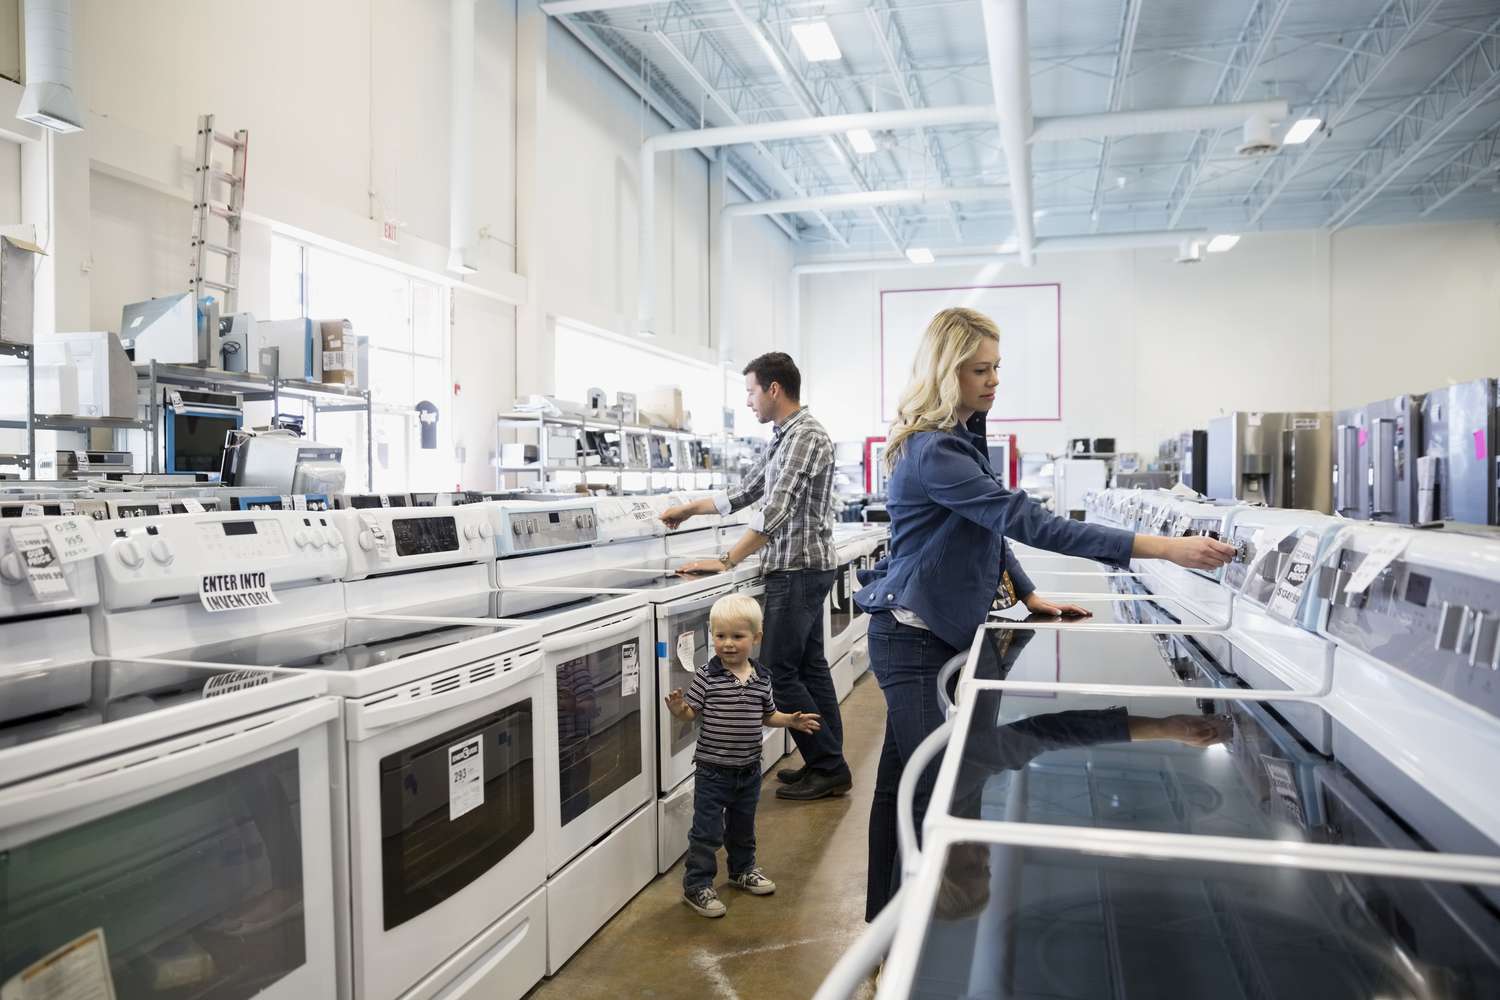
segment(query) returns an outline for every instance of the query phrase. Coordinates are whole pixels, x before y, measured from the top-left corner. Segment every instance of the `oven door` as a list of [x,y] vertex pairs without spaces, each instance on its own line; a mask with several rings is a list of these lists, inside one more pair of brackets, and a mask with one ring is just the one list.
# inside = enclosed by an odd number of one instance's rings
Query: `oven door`
[[655,704],[649,676],[643,679],[642,668],[649,670],[649,657],[654,647],[654,619],[649,607],[558,633],[543,640],[545,698],[543,727],[549,784],[546,806],[548,822],[548,873],[552,874],[655,796]]
[[844,653],[852,636],[853,612],[854,604],[853,597],[856,587],[851,587],[852,562],[843,562],[836,568],[834,581],[827,600],[825,616],[825,656],[830,664],[836,662]]
[[94,964],[94,976],[56,984],[59,996],[87,985],[103,994],[106,974],[118,1000],[175,996],[238,1000],[298,1000],[339,995],[333,876],[330,726],[339,712],[335,699],[320,699],[185,734],[0,791],[0,990],[5,997],[41,995],[19,985],[40,964],[67,948],[75,972]]
[[[656,612],[657,699],[663,699],[674,689],[689,690],[695,671],[705,666],[714,654],[709,619],[712,605],[730,590],[726,587],[680,601],[658,606]],[[693,721],[684,722],[666,711],[659,711],[658,715],[659,792],[670,792],[693,774],[693,758],[699,726]]]
[[350,828],[355,986],[362,1000],[396,998],[542,885],[545,851],[541,834],[545,764],[541,751],[543,697],[540,653],[494,659],[495,670],[454,672],[447,683],[424,682],[347,704],[350,787]]
[[[762,744],[761,767],[762,774],[768,773],[779,760],[794,749],[787,729],[765,726],[762,733]],[[766,602],[765,595],[765,584],[762,577],[739,584],[736,590],[755,600],[764,614]],[[761,654],[760,644],[752,648],[752,658],[759,662]]]

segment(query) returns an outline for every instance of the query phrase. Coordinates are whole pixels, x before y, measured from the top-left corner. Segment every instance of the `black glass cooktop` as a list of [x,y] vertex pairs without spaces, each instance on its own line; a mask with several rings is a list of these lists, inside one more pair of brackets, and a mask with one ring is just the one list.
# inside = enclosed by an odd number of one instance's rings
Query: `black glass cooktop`
[[557,590],[538,587],[525,588],[485,591],[457,598],[408,606],[389,612],[396,615],[453,618],[498,619],[517,621],[540,619],[554,615],[606,604],[622,597],[622,591]]
[[1500,919],[1470,884],[1219,862],[1145,859],[1048,849],[960,842],[947,850],[940,880],[917,912],[926,911],[924,938],[910,997],[934,1000],[983,997],[1007,1000],[1128,1000],[1132,998],[1243,1000],[1363,1000],[1481,998],[1500,996]]

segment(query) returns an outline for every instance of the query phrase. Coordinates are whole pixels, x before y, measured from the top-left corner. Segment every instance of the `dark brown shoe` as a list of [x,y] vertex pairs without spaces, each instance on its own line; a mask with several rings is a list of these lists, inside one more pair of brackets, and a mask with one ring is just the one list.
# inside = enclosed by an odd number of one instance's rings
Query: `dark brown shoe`
[[800,768],[787,768],[778,770],[776,774],[777,780],[785,784],[795,784],[801,781],[807,773],[807,769],[805,766]]
[[798,801],[808,801],[845,794],[852,789],[852,780],[847,772],[831,774],[813,771],[808,773],[797,783],[780,788],[775,793],[777,798]]

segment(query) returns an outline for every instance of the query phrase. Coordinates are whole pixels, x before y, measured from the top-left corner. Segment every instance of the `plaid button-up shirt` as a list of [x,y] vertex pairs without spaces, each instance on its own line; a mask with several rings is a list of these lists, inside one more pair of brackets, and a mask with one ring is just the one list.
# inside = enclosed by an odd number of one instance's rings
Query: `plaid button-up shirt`
[[761,555],[764,572],[795,570],[831,570],[837,566],[832,537],[832,499],[834,472],[834,448],[828,433],[804,406],[774,431],[773,439],[763,459],[740,485],[715,498],[720,513],[730,513],[765,498],[749,527],[771,537]]

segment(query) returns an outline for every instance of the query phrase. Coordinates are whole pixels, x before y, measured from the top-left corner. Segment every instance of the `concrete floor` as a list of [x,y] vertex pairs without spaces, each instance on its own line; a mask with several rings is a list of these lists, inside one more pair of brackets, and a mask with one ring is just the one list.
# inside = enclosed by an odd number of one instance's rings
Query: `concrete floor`
[[[722,850],[718,886],[728,914],[714,921],[697,916],[681,902],[682,862],[647,886],[579,951],[553,979],[542,981],[527,1000],[594,1000],[598,998],[651,998],[655,1000],[807,1000],[846,947],[863,929],[868,814],[885,719],[884,701],[872,674],[864,674],[843,706],[846,754],[855,776],[851,794],[805,804],[775,799],[775,772],[766,775],[757,816],[758,861],[779,887],[771,897],[753,897],[727,887]],[[869,1000],[875,992],[868,982],[856,1000]],[[795,753],[778,766],[801,766]]]

